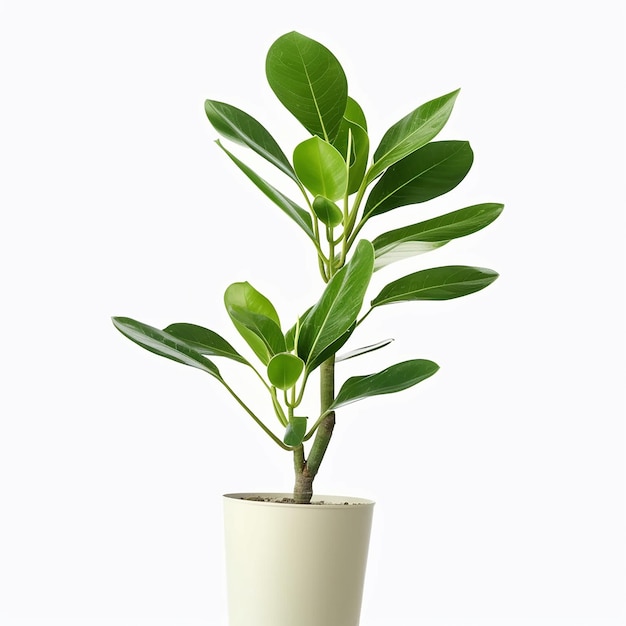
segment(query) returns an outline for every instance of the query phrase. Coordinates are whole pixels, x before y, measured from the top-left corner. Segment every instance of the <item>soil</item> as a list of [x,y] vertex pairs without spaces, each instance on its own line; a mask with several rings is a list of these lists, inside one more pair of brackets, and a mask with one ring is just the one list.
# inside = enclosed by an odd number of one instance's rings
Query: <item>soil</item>
[[[280,503],[295,504],[295,499],[291,497],[273,497],[251,496],[241,497],[240,499],[251,501],[269,502],[276,503]],[[308,503],[308,505],[340,504],[336,502],[333,503],[322,500],[319,500]],[[343,505],[350,505],[350,502],[343,502]]]

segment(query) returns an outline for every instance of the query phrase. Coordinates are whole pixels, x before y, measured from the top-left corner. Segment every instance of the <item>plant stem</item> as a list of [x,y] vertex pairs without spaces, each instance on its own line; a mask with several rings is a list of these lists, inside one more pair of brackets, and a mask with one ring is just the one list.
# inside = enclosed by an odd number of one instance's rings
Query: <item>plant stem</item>
[[291,450],[292,448],[283,443],[255,414],[235,392],[223,379],[219,379],[237,402],[274,442],[282,448],[286,450]]
[[[313,483],[331,439],[335,423],[335,412],[329,410],[334,400],[335,390],[335,356],[333,355],[320,365],[320,415],[327,413],[311,431],[316,434],[307,459],[305,456],[303,444],[294,449],[294,459],[295,481],[293,494],[295,502],[301,504],[309,504],[313,495]],[[320,259],[320,270],[323,280],[327,283],[344,264],[347,250],[346,243],[349,233],[346,222],[348,216],[347,195],[344,201],[344,229],[341,237],[335,241],[331,228],[327,228],[327,236],[329,251],[326,268]],[[342,242],[342,252],[337,264],[335,258],[335,245]],[[306,376],[298,400],[299,404],[306,380]],[[363,193],[360,189],[356,210]]]
[[[335,423],[335,414],[332,410],[322,421],[317,430],[315,438],[308,457],[307,463],[309,471],[313,477],[317,474],[324,455],[330,441]],[[320,366],[320,402],[322,412],[326,412],[334,401],[335,385],[335,359],[334,355]]]
[[305,458],[303,445],[299,445],[294,451],[294,466],[296,478],[293,493],[295,502],[299,504],[308,504],[312,496],[312,478],[309,477],[307,469],[307,463]]
[[[304,452],[302,446],[294,451],[294,462],[296,477],[294,488],[294,498],[297,503],[309,503],[313,494],[312,486],[331,438],[335,423],[335,414],[333,410],[324,417],[316,431],[315,438],[309,453],[308,459],[304,460]],[[322,413],[327,411],[334,399],[335,375],[334,377],[335,360],[333,355],[320,366],[320,400]]]

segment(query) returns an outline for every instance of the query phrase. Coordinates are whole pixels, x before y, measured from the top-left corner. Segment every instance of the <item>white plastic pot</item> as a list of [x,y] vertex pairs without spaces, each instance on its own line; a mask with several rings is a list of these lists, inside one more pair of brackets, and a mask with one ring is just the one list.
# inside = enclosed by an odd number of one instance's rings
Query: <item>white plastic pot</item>
[[290,494],[240,494],[224,495],[225,547],[229,620],[229,626],[355,626],[359,624],[374,501],[359,498],[321,495],[313,498],[314,504],[302,505],[259,500],[289,498]]

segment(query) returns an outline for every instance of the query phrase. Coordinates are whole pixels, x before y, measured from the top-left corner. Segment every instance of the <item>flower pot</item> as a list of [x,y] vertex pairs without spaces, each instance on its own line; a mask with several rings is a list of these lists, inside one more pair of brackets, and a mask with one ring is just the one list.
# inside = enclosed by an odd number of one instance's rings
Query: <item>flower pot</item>
[[359,622],[374,502],[359,498],[331,496],[315,496],[309,505],[279,502],[292,494],[226,494],[224,498],[225,544],[229,626],[358,626]]

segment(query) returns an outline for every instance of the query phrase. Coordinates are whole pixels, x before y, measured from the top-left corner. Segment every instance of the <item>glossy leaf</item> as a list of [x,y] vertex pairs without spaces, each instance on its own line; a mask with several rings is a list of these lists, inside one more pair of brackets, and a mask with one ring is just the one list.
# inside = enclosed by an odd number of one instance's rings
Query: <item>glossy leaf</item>
[[339,362],[347,360],[367,353],[372,352],[387,346],[388,345],[393,342],[393,339],[387,339],[376,343],[362,347],[343,354],[336,357],[335,362]]
[[478,291],[486,287],[496,280],[498,274],[493,270],[482,268],[463,266],[445,266],[419,271],[399,279],[385,286],[377,296],[371,302],[372,307],[379,306],[396,302],[407,301],[445,300],[461,297]]
[[302,142],[295,148],[293,156],[294,168],[299,179],[306,188],[314,195],[320,195],[333,200],[338,200],[345,195],[348,177],[346,164],[342,156],[336,148],[316,136]]
[[375,270],[397,261],[440,247],[449,241],[458,238],[463,237],[478,231],[493,222],[502,212],[504,205],[493,203],[485,203],[467,207],[409,226],[396,229],[383,234],[373,240],[373,244],[376,258],[375,263]]
[[449,192],[463,180],[471,168],[473,160],[473,153],[468,142],[462,141],[444,141],[430,143],[402,159],[386,170],[369,195],[364,210],[365,219],[384,213],[398,207],[425,202]]
[[359,189],[367,168],[369,156],[369,140],[366,121],[362,109],[350,96],[344,117],[337,136],[333,144],[342,155],[346,162],[348,158],[348,146],[350,146],[349,152],[350,156],[348,186],[348,194],[354,193]]
[[348,180],[348,194],[355,193],[359,188],[363,180],[367,167],[369,155],[369,138],[366,132],[359,126],[346,121],[342,128],[346,133],[346,145],[341,148],[342,157],[347,158],[347,138],[351,138],[350,153],[350,162]]
[[177,323],[169,325],[164,331],[183,341],[192,348],[201,354],[226,357],[244,364],[249,364],[247,360],[235,350],[231,344],[224,339],[216,332],[194,324],[184,323]]
[[295,181],[298,180],[289,161],[278,144],[267,130],[253,117],[241,110],[231,105],[213,100],[205,100],[205,112],[212,125],[220,134],[234,142],[248,147],[275,166]]
[[267,373],[271,384],[279,389],[284,390],[289,389],[295,385],[304,370],[304,362],[296,355],[286,352],[282,352],[273,356],[267,367]]
[[343,117],[347,120],[358,125],[366,131],[367,131],[367,123],[365,115],[362,108],[352,97],[348,96],[345,112]]
[[217,367],[208,359],[175,336],[151,326],[127,317],[113,317],[112,320],[115,327],[130,340],[152,353],[201,370],[221,380],[221,376]]
[[[286,351],[286,346],[284,337],[280,328],[275,321],[264,315],[259,313],[255,313],[236,305],[234,306],[229,306],[227,310],[232,321],[235,322],[238,328],[242,327],[250,332],[242,335],[263,363],[267,365],[272,357],[276,354]],[[249,333],[251,333],[256,337],[256,340],[252,338]]]
[[232,283],[225,292],[224,299],[226,306],[239,306],[252,312],[261,314],[273,320],[276,324],[280,326],[280,320],[277,311],[269,299],[253,287],[248,281]]
[[310,214],[258,175],[250,168],[242,162],[223,146],[221,142],[217,141],[218,145],[250,180],[271,200],[292,219],[300,226],[310,239],[316,241],[312,226]]
[[408,241],[402,243],[387,250],[382,254],[376,256],[375,261],[374,270],[376,271],[392,263],[423,254],[439,248],[448,243],[448,241],[432,242],[412,241]]
[[394,124],[384,135],[372,158],[374,162],[368,171],[366,177],[368,184],[381,174],[384,170],[426,144],[437,135],[447,122],[452,111],[459,89],[450,93],[425,103]]
[[309,372],[323,351],[343,336],[357,319],[372,274],[374,257],[373,248],[368,240],[360,240],[350,261],[334,275],[327,285],[320,299],[302,320],[298,344],[298,354],[307,365]]
[[368,397],[398,392],[411,387],[435,374],[440,367],[432,361],[421,359],[407,361],[393,365],[380,372],[370,375],[350,377],[343,385],[330,408],[335,409]]
[[304,318],[310,311],[312,307],[309,307],[302,316],[299,317],[299,321],[290,328],[285,334],[285,338],[288,351],[293,351],[295,347],[296,336],[296,332],[299,324],[301,328],[302,321]]
[[312,204],[313,211],[320,221],[327,226],[331,227],[335,227],[342,223],[343,219],[343,214],[340,208],[332,201],[322,196],[316,196]]
[[356,322],[354,322],[338,339],[333,342],[326,348],[317,354],[312,360],[307,363],[306,368],[309,372],[314,370],[327,360],[334,355],[345,345],[350,338],[356,327]]
[[[233,323],[240,334],[252,349],[259,359],[266,365],[271,357],[270,352],[267,347],[267,342],[256,332],[248,327],[249,324],[255,325],[255,320],[248,320],[242,321],[241,317],[247,312],[251,314],[257,314],[274,322],[280,330],[280,320],[274,307],[268,299],[247,282],[238,282],[230,285],[225,291],[224,298],[226,309]],[[263,325],[263,320],[256,320],[257,324]],[[285,348],[276,350],[276,352],[284,351]],[[272,330],[266,330],[267,333],[272,334]]]
[[289,421],[284,435],[283,442],[287,445],[295,447],[301,444],[306,434],[307,422],[307,417],[297,417],[293,416]]
[[[356,327],[355,321],[340,337],[317,355],[314,360],[310,361],[307,365],[306,369],[311,372],[327,359],[336,354],[336,352],[344,346],[350,338]],[[294,350],[294,345],[296,325],[294,325],[285,335],[287,347],[288,350]],[[310,307],[300,318],[300,327],[305,317],[309,314],[313,307]]]
[[286,34],[277,39],[269,49],[266,60],[266,74],[269,85],[281,102],[311,134],[332,142],[337,134],[346,107],[348,90],[346,77],[344,71],[336,57],[323,45],[295,31]]

